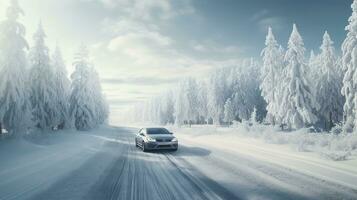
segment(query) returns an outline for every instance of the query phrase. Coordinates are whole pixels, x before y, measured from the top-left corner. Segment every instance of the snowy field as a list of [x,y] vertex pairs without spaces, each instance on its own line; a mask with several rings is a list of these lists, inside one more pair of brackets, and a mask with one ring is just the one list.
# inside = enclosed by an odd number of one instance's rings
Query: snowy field
[[21,199],[156,199],[313,199],[357,199],[357,160],[352,157],[343,161],[334,161],[321,157],[317,152],[300,152],[288,145],[267,144],[261,140],[237,134],[226,128],[204,128],[200,127],[172,129],[179,138],[180,148],[177,152],[160,152],[144,153],[135,147],[134,138],[137,128],[102,127],[90,132],[59,132],[39,137],[34,136],[19,140],[0,140],[0,200]]

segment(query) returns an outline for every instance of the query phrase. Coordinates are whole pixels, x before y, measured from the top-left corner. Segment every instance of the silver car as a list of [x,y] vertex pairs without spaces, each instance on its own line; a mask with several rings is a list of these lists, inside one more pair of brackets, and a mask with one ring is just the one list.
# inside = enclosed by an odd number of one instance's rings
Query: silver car
[[167,129],[163,128],[142,128],[136,136],[135,141],[136,146],[141,148],[144,152],[151,150],[161,150],[159,149],[171,150],[176,151],[178,148],[178,142],[177,138],[173,136],[173,133],[169,132]]

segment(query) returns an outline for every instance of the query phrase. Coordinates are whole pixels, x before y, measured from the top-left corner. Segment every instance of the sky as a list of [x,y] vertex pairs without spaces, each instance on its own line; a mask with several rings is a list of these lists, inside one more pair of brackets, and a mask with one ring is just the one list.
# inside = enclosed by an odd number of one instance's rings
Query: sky
[[[267,28],[271,26],[278,42],[285,47],[292,28],[292,23],[296,23],[305,43],[308,53],[312,49],[318,53],[323,34],[327,29],[335,43],[336,49],[340,49],[341,44],[346,34],[344,29],[352,12],[350,6],[353,0],[191,0],[35,0],[18,0],[25,13],[20,21],[26,26],[27,32],[26,38],[31,46],[32,36],[41,20],[47,35],[47,43],[51,50],[59,43],[65,57],[69,73],[73,72],[72,61],[73,55],[82,43],[87,44],[91,52],[91,59],[100,74],[103,88],[110,104],[112,117],[121,113],[126,109],[136,104],[173,87],[181,79],[186,76],[203,77],[216,68],[237,65],[242,59],[252,57],[258,58],[263,47]],[[0,20],[4,19],[6,10],[9,0],[0,0]]]

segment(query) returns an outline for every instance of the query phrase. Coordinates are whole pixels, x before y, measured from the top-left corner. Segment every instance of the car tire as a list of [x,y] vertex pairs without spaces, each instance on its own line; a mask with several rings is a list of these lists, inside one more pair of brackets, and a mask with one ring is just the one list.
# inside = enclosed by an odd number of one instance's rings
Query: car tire
[[172,151],[176,152],[178,149],[177,147],[176,149],[172,149]]
[[144,142],[142,142],[142,150],[143,152],[147,152],[147,150],[146,146]]

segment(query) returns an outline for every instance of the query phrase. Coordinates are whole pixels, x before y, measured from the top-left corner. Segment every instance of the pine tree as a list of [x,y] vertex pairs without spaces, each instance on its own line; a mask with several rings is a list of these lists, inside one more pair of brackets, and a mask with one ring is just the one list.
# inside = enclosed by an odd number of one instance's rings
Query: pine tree
[[236,76],[237,78],[233,87],[234,88],[232,94],[233,99],[233,103],[235,107],[235,115],[242,120],[249,120],[250,116],[256,106],[257,110],[257,115],[259,119],[266,118],[266,109],[265,111],[266,103],[261,95],[260,84],[261,84],[260,79],[261,75],[260,74],[261,69],[259,67],[258,63],[253,59],[246,59],[241,66],[236,69]]
[[186,121],[187,123],[191,124],[197,121],[199,114],[198,115],[197,88],[197,84],[195,80],[191,78],[187,78],[180,82],[177,92],[175,108],[175,112],[176,122],[177,125],[181,125]]
[[262,78],[262,82],[260,86],[262,91],[262,95],[267,103],[267,112],[268,110],[267,116],[270,122],[274,124],[278,117],[278,111],[280,104],[281,100],[279,95],[280,89],[279,84],[281,81],[281,76],[283,61],[281,54],[281,50],[274,36],[271,28],[269,26],[268,32],[265,43],[266,47],[262,51],[261,55],[263,59]]
[[319,76],[317,80],[316,94],[317,100],[320,106],[319,113],[323,120],[326,129],[331,129],[334,123],[340,122],[343,106],[343,98],[341,94],[342,83],[339,78],[338,72],[336,70],[337,59],[333,45],[333,42],[327,32],[324,33],[322,44],[320,48],[322,53],[318,56],[318,65],[320,69]]
[[92,94],[91,94],[94,104],[94,110],[95,124],[96,126],[105,123],[109,115],[109,109],[107,101],[102,91],[99,75],[95,69],[93,65],[90,68],[90,82],[92,90],[91,89]]
[[357,62],[357,0],[354,1],[351,6],[353,12],[349,20],[349,25],[347,25],[345,29],[348,31],[347,36],[342,45],[342,68],[344,69],[345,73],[343,80],[343,84],[342,93],[345,98],[344,111],[344,130],[347,132],[353,132],[354,126],[356,119],[356,82],[357,78],[355,78],[356,74]]
[[54,82],[55,88],[54,86],[56,101],[57,113],[56,117],[57,123],[59,129],[67,128],[71,128],[70,127],[72,123],[69,114],[69,108],[70,84],[71,84],[67,74],[66,66],[62,57],[61,49],[57,46],[55,51],[52,57],[52,63],[54,70]]
[[175,124],[178,126],[180,126],[184,124],[185,120],[185,110],[187,107],[187,99],[185,98],[183,82],[180,82],[177,89],[176,88],[175,104],[174,108]]
[[208,88],[208,101],[207,105],[208,109],[208,116],[212,119],[213,123],[213,124],[218,125],[220,124],[223,116],[225,99],[224,101],[224,89],[225,85],[221,82],[224,82],[224,76],[222,76],[223,72],[224,71],[221,70],[217,71],[209,77]]
[[7,10],[6,17],[7,17],[5,21],[1,22],[0,27],[0,103],[0,121],[8,131],[12,134],[18,134],[26,129],[30,124],[30,117],[28,97],[28,89],[24,80],[27,80],[26,61],[26,56],[25,49],[28,49],[28,45],[25,39],[25,27],[18,22],[19,17],[24,14],[17,1],[18,0],[12,0],[10,5]]
[[232,123],[234,120],[234,114],[233,105],[231,99],[229,98],[226,102],[224,106],[224,121],[228,123]]
[[316,93],[316,89],[317,85],[316,80],[318,80],[320,75],[321,75],[321,69],[320,69],[318,56],[316,56],[315,52],[312,50],[311,49],[310,56],[308,63],[308,66],[311,73],[308,73],[309,79],[311,80],[310,82],[314,85],[311,85],[313,92]]
[[250,121],[252,125],[256,125],[258,123],[257,116],[257,110],[254,106],[253,112],[252,112],[250,117]]
[[198,87],[198,92],[197,96],[198,100],[198,113],[200,120],[200,122],[201,124],[206,123],[208,122],[207,115],[208,115],[207,100],[207,85],[205,81],[200,81]]
[[85,46],[81,46],[78,53],[75,56],[74,64],[75,70],[71,76],[72,82],[71,86],[70,105],[70,115],[73,119],[74,125],[78,130],[88,130],[93,128],[97,125],[96,120],[96,109],[93,97],[91,80],[92,74],[91,70],[92,67],[89,61],[89,54],[88,50]]
[[287,124],[289,128],[293,128],[298,129],[310,124],[316,123],[317,119],[314,113],[314,109],[318,109],[318,105],[312,93],[309,82],[307,78],[305,59],[304,58],[305,50],[303,41],[297,29],[295,23],[288,44],[288,49],[285,56],[285,61],[287,64],[285,71],[286,80],[283,82],[287,83],[285,90],[284,90],[280,114],[283,118],[283,122]]
[[31,49],[30,54],[30,62],[31,68],[29,76],[30,94],[30,99],[33,113],[33,120],[38,128],[43,129],[51,129],[58,125],[57,122],[58,122],[56,118],[58,110],[56,108],[56,98],[54,76],[54,72],[53,68],[50,64],[49,50],[46,45],[45,42],[46,35],[45,34],[41,24],[40,24],[37,31],[33,36],[34,40],[34,45]]

